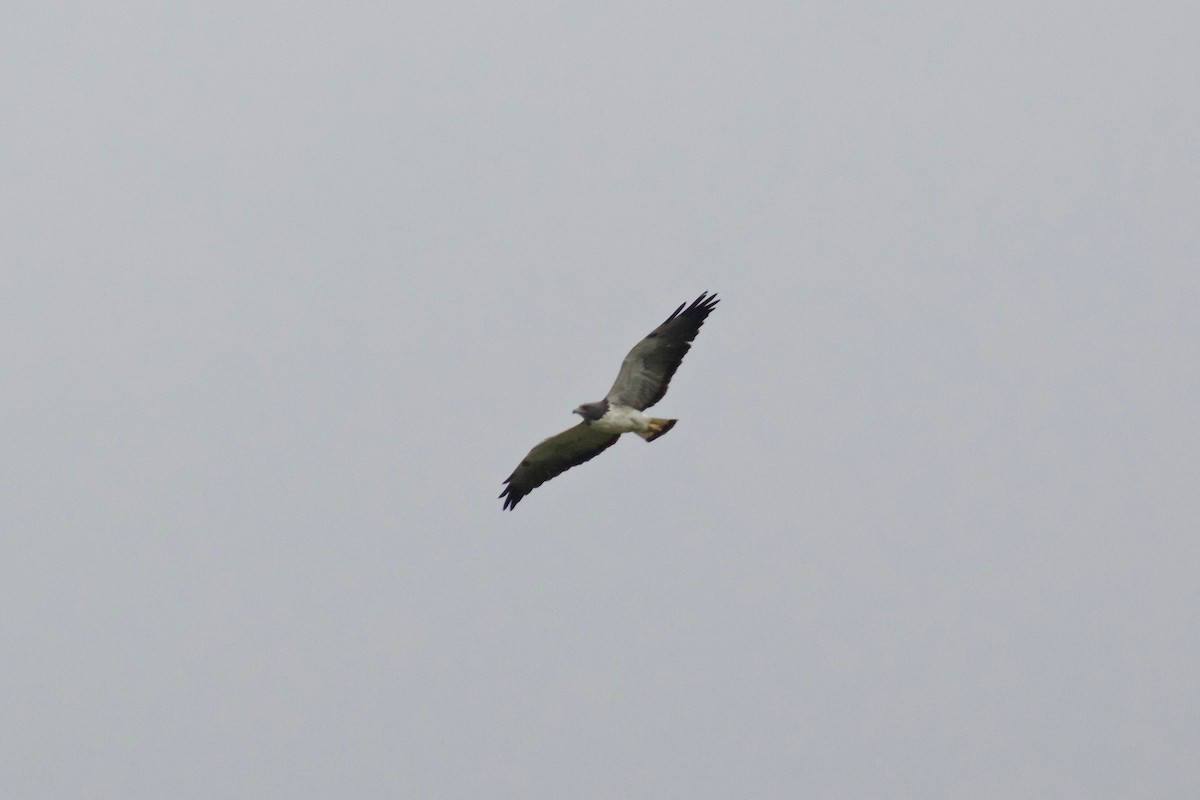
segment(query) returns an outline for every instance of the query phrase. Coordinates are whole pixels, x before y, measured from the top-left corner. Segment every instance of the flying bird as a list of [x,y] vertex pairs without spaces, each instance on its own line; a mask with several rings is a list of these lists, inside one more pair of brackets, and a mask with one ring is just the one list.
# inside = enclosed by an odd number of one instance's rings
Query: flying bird
[[671,430],[678,420],[649,417],[642,412],[662,399],[673,376],[709,314],[719,302],[715,294],[703,293],[689,305],[683,303],[660,325],[632,348],[623,361],[613,386],[601,401],[582,404],[572,411],[583,418],[579,424],[541,442],[530,451],[504,483],[505,487],[499,497],[504,499],[504,510],[512,509],[532,490],[569,469],[588,461],[616,443],[621,434],[632,431],[649,443]]

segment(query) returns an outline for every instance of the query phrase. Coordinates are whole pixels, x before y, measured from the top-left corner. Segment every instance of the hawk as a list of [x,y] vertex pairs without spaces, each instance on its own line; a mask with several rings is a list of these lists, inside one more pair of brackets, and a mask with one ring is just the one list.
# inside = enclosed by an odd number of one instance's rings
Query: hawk
[[670,382],[705,320],[719,301],[715,294],[702,293],[694,302],[682,304],[660,325],[632,348],[623,361],[613,386],[601,401],[582,404],[572,411],[583,418],[579,424],[541,442],[530,451],[504,483],[505,487],[499,497],[504,499],[504,510],[512,509],[532,490],[569,469],[593,458],[616,443],[621,434],[632,431],[649,443],[672,429],[678,420],[649,417],[642,412],[663,398]]

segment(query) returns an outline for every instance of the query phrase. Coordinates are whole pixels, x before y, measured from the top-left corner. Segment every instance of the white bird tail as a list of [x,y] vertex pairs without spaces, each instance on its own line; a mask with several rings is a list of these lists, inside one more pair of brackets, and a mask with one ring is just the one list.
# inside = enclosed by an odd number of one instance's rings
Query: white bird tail
[[674,419],[650,418],[647,422],[647,429],[644,431],[637,431],[636,433],[649,443],[670,431],[678,420]]

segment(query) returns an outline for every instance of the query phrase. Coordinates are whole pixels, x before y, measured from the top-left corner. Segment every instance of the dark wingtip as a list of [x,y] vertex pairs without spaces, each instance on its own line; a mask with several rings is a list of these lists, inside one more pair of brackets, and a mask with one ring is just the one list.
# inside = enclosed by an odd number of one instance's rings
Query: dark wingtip
[[514,492],[513,487],[510,483],[512,476],[504,480],[505,487],[498,498],[505,500],[503,510],[512,510],[524,495]]
[[719,299],[716,294],[705,291],[689,305],[686,301],[679,306],[667,319],[666,322],[670,322],[682,313],[685,314],[698,311],[705,316],[719,303]]
[[524,495],[514,492],[512,486],[507,486],[498,497],[505,500],[502,510],[510,510],[514,508]]
[[688,307],[687,312],[695,312],[701,315],[701,319],[705,318],[720,301],[715,293],[704,292]]

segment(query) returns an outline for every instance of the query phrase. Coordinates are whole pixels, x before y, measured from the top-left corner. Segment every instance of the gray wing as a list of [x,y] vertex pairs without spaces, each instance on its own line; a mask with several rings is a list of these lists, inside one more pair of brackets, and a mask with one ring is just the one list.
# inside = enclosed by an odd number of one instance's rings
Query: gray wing
[[505,499],[504,510],[514,508],[523,497],[542,484],[571,468],[589,460],[617,442],[620,435],[598,432],[586,421],[546,439],[533,448],[504,483],[508,484],[499,497]]
[[704,321],[718,302],[717,296],[704,293],[689,305],[683,304],[665,321],[634,347],[624,359],[617,378],[605,399],[611,403],[625,405],[642,410],[654,405],[665,395],[670,381],[690,347]]

